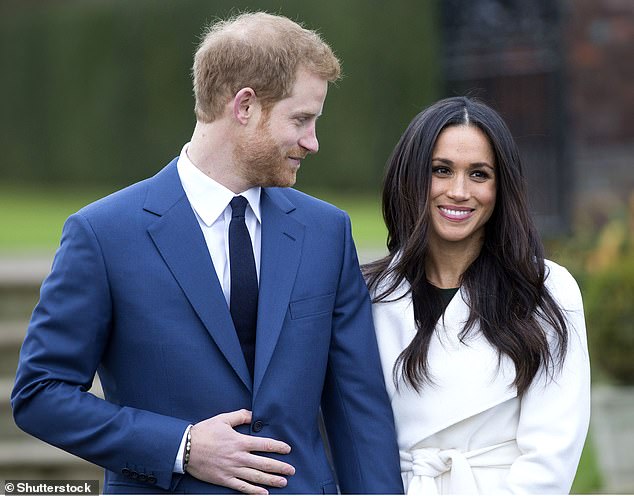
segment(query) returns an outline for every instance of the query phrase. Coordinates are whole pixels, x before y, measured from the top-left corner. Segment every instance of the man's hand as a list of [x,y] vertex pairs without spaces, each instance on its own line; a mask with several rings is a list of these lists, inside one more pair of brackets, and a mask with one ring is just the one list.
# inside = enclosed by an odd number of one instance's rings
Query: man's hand
[[191,429],[191,449],[187,472],[198,479],[249,494],[269,494],[266,489],[252,484],[276,487],[285,487],[288,481],[280,475],[293,475],[295,471],[294,467],[284,462],[253,454],[251,452],[262,452],[288,454],[291,450],[290,446],[280,441],[241,434],[234,430],[235,426],[251,423],[252,414],[247,409],[218,415],[195,424]]

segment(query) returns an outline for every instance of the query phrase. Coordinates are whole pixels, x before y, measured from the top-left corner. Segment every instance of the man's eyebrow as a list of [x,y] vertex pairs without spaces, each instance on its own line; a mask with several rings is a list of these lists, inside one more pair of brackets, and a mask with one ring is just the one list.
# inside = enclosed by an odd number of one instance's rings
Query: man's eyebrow
[[322,115],[320,111],[320,113],[311,112],[307,111],[299,111],[291,115],[296,118],[298,117],[309,118],[314,118],[312,117],[318,118]]

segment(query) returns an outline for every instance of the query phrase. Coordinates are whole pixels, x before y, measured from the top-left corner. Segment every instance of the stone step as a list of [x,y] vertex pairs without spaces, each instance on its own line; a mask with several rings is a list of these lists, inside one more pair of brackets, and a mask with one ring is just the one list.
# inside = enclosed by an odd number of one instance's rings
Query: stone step
[[[103,470],[98,467],[35,438],[21,431],[14,423],[10,404],[10,396],[14,381],[13,377],[1,377],[0,382],[0,480],[11,479],[24,479],[33,480],[38,479],[99,480],[101,486],[103,482]],[[91,392],[103,398],[103,393],[97,377]]]
[[0,285],[11,287],[39,287],[42,281],[50,271],[53,258],[52,254],[40,254],[36,256],[6,256],[0,257]]
[[28,320],[24,319],[14,320],[3,319],[0,323],[0,348],[19,348],[24,338],[28,324]]
[[[14,377],[0,377],[0,440],[23,440],[31,437],[19,429],[15,424],[10,401],[10,397],[14,383]],[[103,398],[103,391],[98,377],[96,377],[90,392],[99,397]]]
[[39,289],[43,280],[50,270],[53,256],[49,254],[40,254],[34,257],[24,256],[0,257],[0,320],[28,319],[39,298]]
[[103,482],[103,469],[55,447],[33,438],[25,440],[0,441],[0,479],[4,480],[9,479],[63,479],[76,480],[80,479],[99,480],[101,490]]
[[32,313],[33,309],[39,300],[39,286],[32,286],[12,287],[4,285],[0,283],[0,320],[5,321],[7,320],[12,321],[22,319],[29,320]]
[[604,489],[611,494],[634,494],[634,458],[631,451],[634,446],[634,386],[617,386],[602,384],[593,384],[591,426],[593,439],[597,452],[597,462],[602,473],[604,481]]
[[12,320],[0,321],[0,378],[7,376],[13,377],[15,373],[18,359],[19,351],[27,329],[28,321],[24,318],[19,320]]
[[10,396],[13,386],[13,379],[4,378],[0,378],[0,438],[2,442],[10,440],[23,439],[28,436],[20,430],[14,423],[10,401]]

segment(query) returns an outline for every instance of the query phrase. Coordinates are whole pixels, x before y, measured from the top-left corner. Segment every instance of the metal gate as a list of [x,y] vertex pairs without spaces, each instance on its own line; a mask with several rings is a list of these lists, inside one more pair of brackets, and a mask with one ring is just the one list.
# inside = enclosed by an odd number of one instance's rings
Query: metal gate
[[500,112],[509,126],[519,146],[528,183],[531,207],[541,232],[546,236],[557,235],[569,229],[572,192],[568,124],[565,101],[563,43],[560,3],[556,0],[439,0],[443,26],[443,68],[446,96],[465,95],[476,96]]

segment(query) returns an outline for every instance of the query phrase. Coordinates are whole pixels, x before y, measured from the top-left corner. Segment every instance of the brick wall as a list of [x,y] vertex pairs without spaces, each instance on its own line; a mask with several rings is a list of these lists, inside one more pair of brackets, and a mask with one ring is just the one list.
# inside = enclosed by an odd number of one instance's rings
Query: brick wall
[[634,191],[634,0],[567,0],[565,30],[567,46],[567,71],[575,180],[575,206],[578,211],[589,207],[610,208],[625,201]]

